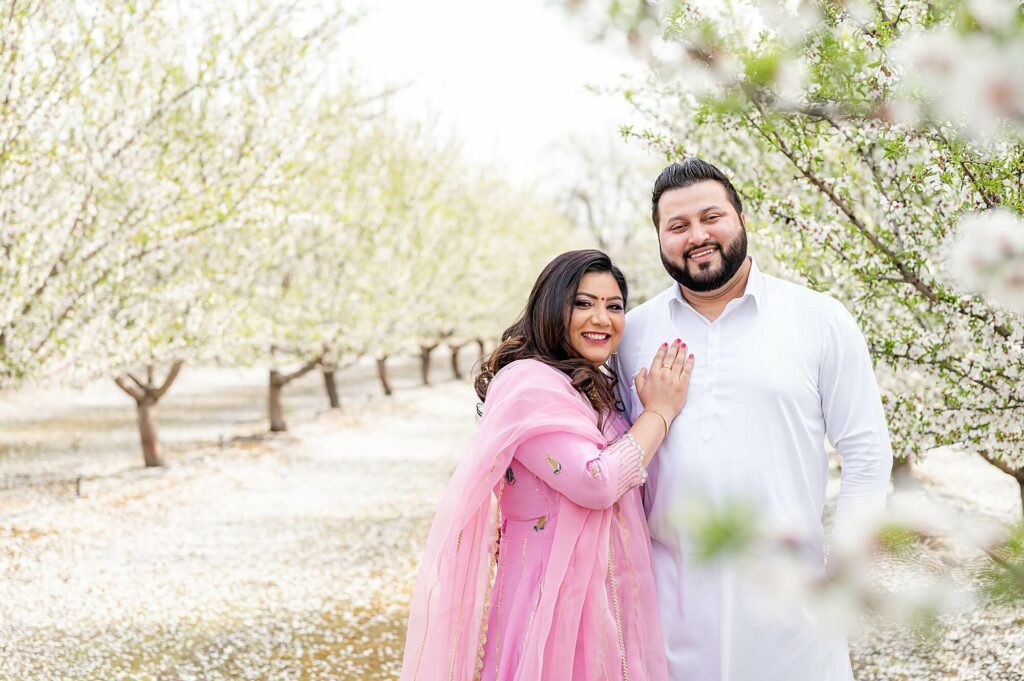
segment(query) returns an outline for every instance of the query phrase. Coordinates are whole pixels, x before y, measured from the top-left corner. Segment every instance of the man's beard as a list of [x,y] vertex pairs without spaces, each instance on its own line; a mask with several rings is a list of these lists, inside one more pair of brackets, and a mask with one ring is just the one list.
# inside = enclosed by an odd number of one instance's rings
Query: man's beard
[[[707,242],[701,246],[689,249],[683,257],[682,268],[668,260],[664,252],[659,248],[662,264],[670,276],[678,283],[686,289],[697,292],[703,292],[712,291],[722,287],[733,277],[743,264],[747,255],[747,240],[745,228],[741,228],[740,232],[725,250],[716,242]],[[721,268],[716,272],[701,270],[699,264],[697,274],[689,273],[686,256],[690,253],[710,245],[717,246],[722,260]]]

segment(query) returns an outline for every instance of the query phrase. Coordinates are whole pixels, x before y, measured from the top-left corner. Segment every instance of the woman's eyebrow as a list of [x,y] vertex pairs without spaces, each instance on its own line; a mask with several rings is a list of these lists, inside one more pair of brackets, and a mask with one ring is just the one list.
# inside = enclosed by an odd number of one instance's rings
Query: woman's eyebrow
[[[577,292],[577,296],[585,296],[592,299],[597,300],[604,300],[595,295],[581,291]],[[617,300],[622,301],[623,299],[621,296],[617,295],[616,296],[612,296],[606,299],[607,301]]]

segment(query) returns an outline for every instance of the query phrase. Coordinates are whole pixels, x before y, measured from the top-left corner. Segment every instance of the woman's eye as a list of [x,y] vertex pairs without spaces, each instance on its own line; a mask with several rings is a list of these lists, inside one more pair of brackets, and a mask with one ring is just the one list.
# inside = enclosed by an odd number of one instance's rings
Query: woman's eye
[[609,309],[616,311],[620,311],[624,308],[621,305],[617,304],[611,304],[610,306],[609,304]]
[[578,307],[588,307],[590,306],[590,302],[585,300],[579,300],[575,301],[575,306]]

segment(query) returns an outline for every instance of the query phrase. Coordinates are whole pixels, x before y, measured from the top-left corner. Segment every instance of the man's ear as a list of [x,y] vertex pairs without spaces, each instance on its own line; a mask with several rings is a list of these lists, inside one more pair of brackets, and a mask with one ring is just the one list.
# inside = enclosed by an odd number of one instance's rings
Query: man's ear
[[747,227],[747,223],[746,216],[745,212],[741,212],[739,216],[740,218],[741,226],[742,226],[745,231]]

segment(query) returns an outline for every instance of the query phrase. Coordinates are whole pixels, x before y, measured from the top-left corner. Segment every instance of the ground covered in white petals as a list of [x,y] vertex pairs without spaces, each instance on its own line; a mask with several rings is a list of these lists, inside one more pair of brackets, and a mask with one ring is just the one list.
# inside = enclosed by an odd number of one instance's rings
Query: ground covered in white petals
[[[474,429],[476,401],[468,382],[447,381],[433,388],[414,388],[404,387],[392,400],[349,398],[343,413],[312,416],[318,386],[312,381],[294,391],[306,417],[296,411],[291,435],[200,445],[218,439],[202,404],[178,405],[183,422],[171,427],[180,446],[166,469],[146,471],[136,466],[130,438],[120,431],[124,443],[104,453],[85,424],[82,437],[97,452],[76,495],[74,487],[15,485],[0,494],[0,679],[153,680],[278,679],[372,680],[397,678],[409,595],[419,554],[440,490]],[[901,629],[866,628],[851,645],[859,680],[1024,679],[1024,615],[1012,608],[976,607],[948,617],[926,636]],[[975,460],[945,452],[920,468],[921,495],[990,524],[1014,520],[1016,485]],[[934,561],[955,580],[971,580],[971,570],[953,566],[953,547],[935,544],[913,559]],[[878,582],[893,589],[914,581],[914,570],[894,559],[879,568]],[[255,413],[239,412],[235,433],[259,431],[258,401]],[[30,475],[32,457],[20,450],[1,462]],[[42,454],[45,471],[66,470],[73,457]],[[18,426],[25,437],[42,429],[42,417]],[[205,424],[190,447],[187,423]],[[74,404],[58,418],[71,419]]]

